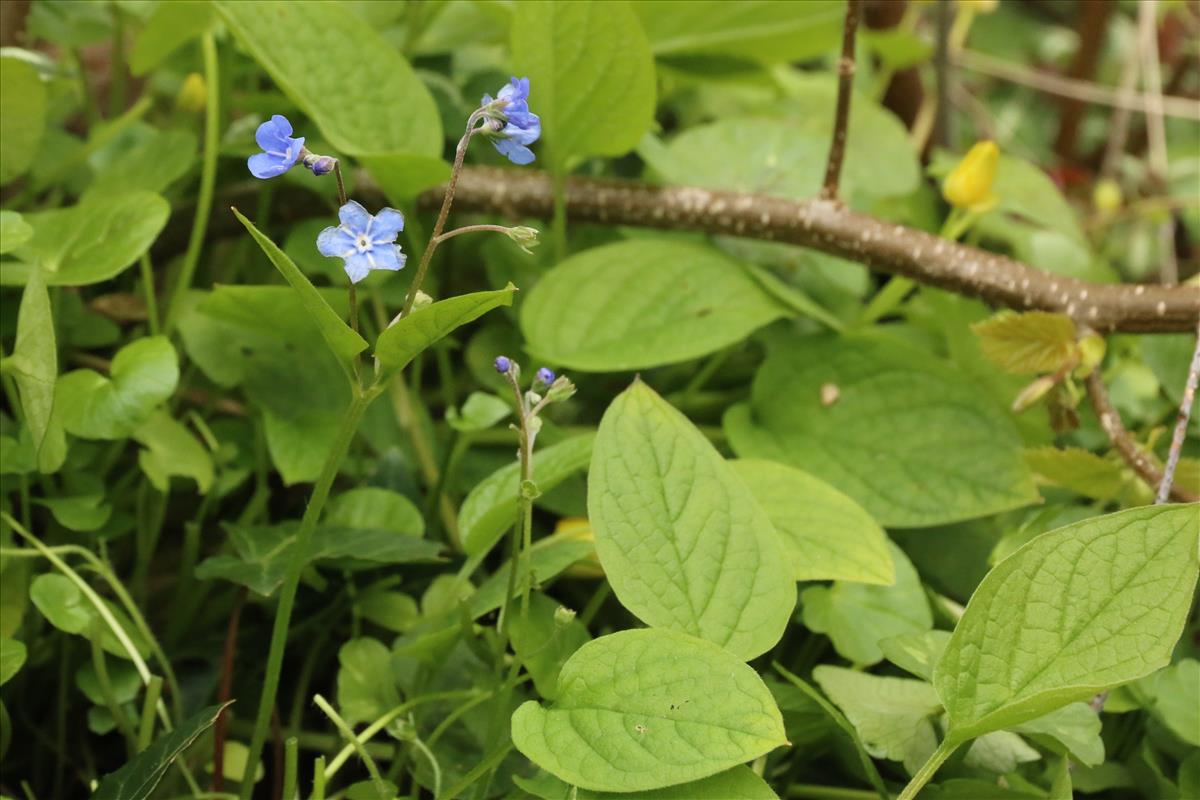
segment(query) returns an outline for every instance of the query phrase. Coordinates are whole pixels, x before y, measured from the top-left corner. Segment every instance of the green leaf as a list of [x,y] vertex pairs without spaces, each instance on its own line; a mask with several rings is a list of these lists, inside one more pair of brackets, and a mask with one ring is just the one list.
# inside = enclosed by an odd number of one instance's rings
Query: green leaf
[[532,780],[514,774],[513,781],[523,790],[545,800],[778,800],[778,797],[766,782],[747,766],[741,765],[704,779],[642,792],[598,792],[573,787],[545,772],[540,773]]
[[739,342],[755,330],[785,315],[785,311],[739,264],[710,246],[667,239],[637,239],[591,249],[573,256],[549,271],[537,284],[521,309],[521,327],[531,350],[545,360],[578,370],[595,371],[631,370],[691,360]]
[[813,670],[814,679],[854,726],[868,751],[875,757],[903,762],[910,773],[915,772],[936,748],[937,740],[932,719],[941,712],[941,704],[933,687],[924,682],[905,678],[882,677],[833,666],[822,665]]
[[[533,577],[532,585],[544,585],[575,563],[595,556],[594,547],[590,541],[581,540],[565,533],[557,533],[547,537],[536,540],[530,550],[529,566]],[[477,618],[500,607],[507,591],[511,564],[511,560],[501,565],[470,597],[469,606],[473,618]],[[519,578],[513,592],[518,595],[523,591],[524,585]]]
[[884,527],[922,527],[983,516],[1035,502],[1038,496],[1021,455],[1021,441],[1008,416],[994,406],[988,395],[960,372],[913,347],[896,341],[862,336],[805,336],[782,340],[755,375],[750,403],[732,406],[723,422],[733,450],[741,457],[766,458],[796,466],[822,478],[857,501]]
[[405,153],[396,153],[362,158],[363,165],[379,185],[390,202],[399,206],[406,207],[422,192],[447,181],[450,175],[450,167],[440,156]]
[[475,391],[471,393],[463,404],[461,410],[451,407],[446,410],[446,421],[455,430],[461,433],[471,433],[489,429],[514,412],[510,404],[493,394]]
[[195,568],[195,577],[200,580],[221,579],[242,585],[265,597],[270,596],[282,583],[287,573],[292,543],[290,526],[247,526],[225,523],[225,527],[234,551],[233,555],[225,554],[209,557]]
[[1133,509],[1073,524],[1036,538],[990,571],[973,595],[935,672],[934,681],[952,722],[948,735],[962,740],[1032,719],[1074,701],[1088,699],[1100,691],[1145,676],[1166,665],[1187,617],[1197,576],[1197,505]]
[[1033,718],[1013,727],[1013,731],[1024,734],[1048,737],[1058,742],[1069,751],[1073,758],[1085,765],[1094,767],[1104,763],[1105,749],[1101,735],[1102,725],[1100,715],[1087,703],[1077,701],[1042,716]]
[[355,604],[356,610],[367,620],[387,630],[399,633],[406,632],[415,626],[420,619],[420,612],[416,602],[411,596],[404,593],[379,589],[370,589],[360,594]]
[[[74,583],[65,576],[54,573],[38,575],[29,586],[29,595],[34,604],[53,626],[65,632],[84,636],[89,639],[99,631],[99,644],[105,651],[122,658],[129,658],[129,654],[97,610]],[[145,656],[148,650],[147,644],[125,614],[110,603],[104,601],[109,612],[128,636],[131,642],[140,655]]]
[[533,593],[530,598],[529,612],[513,613],[510,624],[510,630],[512,645],[522,664],[533,680],[535,687],[542,698],[552,701],[556,698],[558,677],[564,663],[591,638],[585,626],[572,616],[561,622],[555,617],[560,604],[542,593]]
[[70,530],[84,532],[97,530],[107,522],[112,512],[112,507],[106,502],[103,491],[64,497],[44,498],[33,501],[49,509],[57,522]]
[[48,285],[82,286],[102,282],[113,278],[135,262],[151,245],[165,226],[171,207],[161,195],[147,191],[131,191],[126,193],[92,198],[73,206],[25,214],[25,220],[35,229],[32,239],[14,252],[21,262],[5,262],[0,270],[0,284],[19,285],[27,280],[33,265],[42,265]]
[[569,783],[585,789],[626,792],[654,789],[707,777],[760,756],[785,743],[782,717],[769,691],[752,669],[715,645],[675,631],[639,629],[610,634],[583,645],[566,663],[559,676],[557,701],[548,709],[531,700],[518,708],[511,719],[514,745],[537,765]]
[[1005,311],[971,325],[971,329],[980,339],[981,350],[985,356],[1000,365],[1005,371],[1015,374],[1033,374],[1054,372],[1066,366],[1078,356],[1077,333],[1073,320],[1068,315],[1041,311],[1017,312]]
[[510,283],[504,289],[466,294],[439,301],[420,309],[414,310],[381,333],[376,343],[374,354],[380,365],[378,380],[382,381],[408,365],[417,355],[448,334],[497,307],[511,305],[513,294],[518,290]]
[[647,624],[680,630],[708,640],[747,660],[766,651],[779,640],[796,604],[792,569],[769,518],[729,465],[692,423],[639,379],[613,401],[603,416],[594,446],[588,486],[588,515],[593,527],[597,552],[614,592],[623,605]]
[[1040,479],[1090,498],[1108,500],[1136,491],[1134,479],[1127,475],[1124,467],[1115,461],[1077,447],[1058,448],[1053,446],[1045,446],[1026,450],[1024,455],[1027,464]]
[[974,740],[964,756],[963,764],[968,767],[985,770],[1002,775],[1012,772],[1021,764],[1039,760],[1042,755],[1028,744],[1018,735],[1009,731],[993,731]]
[[360,529],[377,529],[403,535],[424,536],[424,520],[420,510],[405,496],[397,492],[379,487],[369,486],[351,490],[338,495],[330,504],[324,520],[327,525]]
[[437,561],[441,546],[437,542],[424,540],[416,536],[390,529],[346,527],[322,524],[314,530],[311,558],[336,560],[345,559],[368,562],[372,565]]
[[1139,682],[1139,687],[1149,696],[1148,709],[1183,741],[1194,747],[1200,747],[1200,662],[1192,658],[1185,658],[1176,663]]
[[[357,355],[367,348],[367,342],[340,317],[308,279],[277,245],[264,235],[245,217],[236,209],[232,209],[233,213],[246,228],[278,270],[297,293],[310,317],[348,377],[352,381],[353,367]],[[256,8],[260,3],[237,6]]]
[[[129,661],[112,658],[104,655],[110,688],[115,701],[121,705],[132,702],[137,696],[142,686],[141,678],[137,670]],[[89,661],[81,666],[75,673],[75,684],[92,703],[103,706],[106,702],[100,678],[93,663]]]
[[12,678],[26,661],[27,651],[26,646],[20,641],[6,637],[0,637],[0,686]]
[[18,314],[13,354],[2,362],[5,371],[14,374],[25,424],[31,433],[39,467],[43,471],[52,471],[60,465],[66,444],[55,445],[62,438],[61,429],[52,418],[54,407],[56,382],[58,374],[56,337],[49,295],[43,270],[34,269],[23,291]]
[[[464,501],[459,512],[460,539],[464,550],[469,556],[478,556],[490,550],[516,520],[518,509],[518,492],[520,476],[520,465],[514,461],[497,470],[476,485]],[[592,456],[595,434],[587,433],[567,439],[534,452],[534,481],[543,495],[573,475],[586,469]]]
[[844,4],[841,0],[809,0],[803,3],[781,3],[771,0],[730,3],[723,0],[695,0],[683,4],[669,0],[644,0],[633,5],[655,55],[729,55],[768,63],[806,61],[835,49],[839,42],[843,24]]
[[214,724],[219,715],[230,703],[211,706],[182,722],[170,732],[162,736],[118,770],[103,777],[91,800],[147,800],[172,764],[198,737]]
[[[197,157],[197,140],[194,134],[185,130],[156,131],[149,139],[115,158],[107,164],[84,193],[84,202],[104,196],[113,196],[136,190],[162,192],[187,172]],[[163,4],[168,8],[174,4]]]
[[353,156],[403,151],[430,156],[440,156],[442,141],[440,118],[431,95],[398,50],[358,16],[334,5],[319,3],[265,2],[248,3],[220,0],[214,4],[234,34],[264,68],[283,92],[311,118],[335,150]]
[[887,537],[882,529],[858,504],[831,486],[807,473],[775,462],[745,459],[731,462],[735,474],[744,482],[773,523],[782,544],[794,565],[793,578],[798,581],[823,580],[840,580],[889,585],[896,579]]
[[6,254],[28,241],[33,236],[33,229],[18,212],[9,210],[0,210],[0,254]]
[[45,88],[34,67],[19,58],[5,57],[0,59],[0,94],[3,112],[0,116],[0,139],[4,142],[3,153],[0,157],[0,184],[6,184],[23,174],[30,168],[38,152],[44,127],[47,100]]
[[886,658],[897,666],[926,681],[931,681],[935,665],[940,658],[951,636],[951,632],[940,630],[929,630],[921,632],[897,635],[879,640],[878,645]]
[[[802,200],[816,195],[822,184],[836,102],[836,78],[831,74],[803,75],[791,79],[786,103],[793,115],[780,119],[778,109],[780,101],[773,99],[770,105],[745,110],[728,118],[688,128],[665,144],[648,136],[637,149],[655,175],[665,182],[706,188],[761,193]],[[854,207],[866,207],[878,199],[906,195],[917,189],[922,175],[903,123],[868,97],[855,94],[849,125],[840,191]],[[737,153],[737,158],[714,158],[714,153]]]
[[138,37],[131,54],[129,63],[131,73],[136,76],[146,75],[175,50],[205,32],[212,25],[214,16],[211,3],[188,0],[174,0],[170,2],[159,3],[154,9]]
[[829,635],[838,653],[855,664],[870,665],[879,662],[885,655],[878,642],[883,639],[907,633],[923,633],[932,627],[932,614],[917,572],[903,551],[889,542],[895,569],[895,583],[891,586],[876,586],[836,581],[830,587],[816,586],[805,589],[801,597],[804,624],[811,630]]
[[211,455],[193,434],[164,410],[159,410],[132,432],[131,437],[145,447],[139,453],[139,465],[155,487],[162,492],[168,491],[170,477],[189,477],[196,482],[198,491],[202,494],[207,493],[214,479],[214,469]]
[[175,390],[179,377],[178,357],[168,338],[164,336],[152,336],[136,340],[122,348],[113,359],[109,378],[89,369],[77,370],[60,377],[56,394],[64,426],[70,434],[90,439],[117,439],[129,436],[133,430],[148,421],[156,408],[170,397]]
[[340,713],[348,724],[373,721],[400,704],[400,697],[391,670],[391,655],[387,647],[374,638],[360,637],[347,642],[338,650],[337,700]]
[[561,173],[574,162],[592,156],[618,156],[632,149],[652,124],[656,98],[655,73],[652,54],[630,3],[583,0],[569,3],[522,2],[515,5],[511,27],[511,48],[516,74],[531,78],[530,108],[541,117],[550,170]]

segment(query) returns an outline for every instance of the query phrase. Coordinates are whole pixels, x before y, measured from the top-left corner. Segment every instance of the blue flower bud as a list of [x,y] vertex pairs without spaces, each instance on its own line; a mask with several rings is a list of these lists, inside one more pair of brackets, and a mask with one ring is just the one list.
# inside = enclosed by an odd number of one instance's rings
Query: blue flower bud
[[535,377],[537,381],[548,386],[554,382],[555,378],[555,373],[546,367],[542,367],[537,372]]
[[320,156],[309,166],[315,176],[319,176],[327,174],[333,171],[336,164],[336,160],[329,156]]
[[512,364],[511,360],[507,356],[501,356],[496,357],[493,365],[497,372],[501,374],[507,374],[511,368]]

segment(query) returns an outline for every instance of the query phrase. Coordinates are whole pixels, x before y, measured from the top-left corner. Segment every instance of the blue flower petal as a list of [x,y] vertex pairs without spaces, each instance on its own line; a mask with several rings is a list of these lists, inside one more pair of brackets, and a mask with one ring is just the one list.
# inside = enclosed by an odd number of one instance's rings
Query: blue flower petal
[[514,164],[523,165],[531,163],[535,160],[535,156],[531,150],[512,139],[497,139],[492,142],[497,150]]
[[276,114],[272,116],[271,121],[274,125],[280,136],[285,137],[291,137],[293,132],[292,126],[289,120],[284,116]]
[[327,227],[319,235],[316,242],[318,251],[323,255],[329,257],[347,257],[356,251],[356,238],[340,227]]
[[372,269],[377,269],[393,271],[402,269],[407,258],[395,245],[385,244],[368,250],[368,259]]
[[402,213],[389,207],[383,209],[374,216],[370,230],[371,239],[376,245],[395,242],[399,232],[404,230],[404,217]]
[[247,162],[250,172],[256,177],[262,179],[272,178],[285,173],[291,167],[294,160],[290,163],[285,159],[266,153],[259,153],[249,157]]
[[356,253],[345,259],[344,269],[352,283],[357,283],[364,279],[370,270],[371,266],[367,253]]
[[348,230],[357,235],[366,233],[372,220],[371,216],[362,205],[355,201],[351,200],[339,208],[339,219]]

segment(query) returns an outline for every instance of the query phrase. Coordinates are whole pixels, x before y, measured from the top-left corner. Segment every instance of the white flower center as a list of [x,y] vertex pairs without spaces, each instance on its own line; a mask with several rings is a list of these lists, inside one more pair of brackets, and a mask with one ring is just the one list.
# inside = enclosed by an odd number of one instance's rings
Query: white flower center
[[370,250],[372,243],[365,234],[360,234],[356,240],[356,244],[357,248],[360,253]]

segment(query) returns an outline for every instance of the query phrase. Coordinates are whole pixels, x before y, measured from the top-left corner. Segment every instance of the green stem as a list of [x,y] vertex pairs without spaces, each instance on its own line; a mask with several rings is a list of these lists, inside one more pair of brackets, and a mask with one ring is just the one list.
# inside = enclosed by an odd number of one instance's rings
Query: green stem
[[281,796],[282,800],[296,800],[297,796],[298,774],[298,739],[293,736],[285,740],[285,762],[283,786]]
[[367,749],[361,744],[351,728],[345,721],[328,703],[320,694],[314,696],[314,702],[334,724],[345,738],[349,740],[366,767],[377,792],[381,800],[390,800],[391,794],[373,758]]
[[136,746],[136,736],[131,723],[116,699],[108,671],[106,657],[100,645],[103,629],[98,618],[94,629],[89,637],[91,648],[92,665],[96,675],[103,701],[114,721],[117,728],[125,739],[128,749],[133,750]]
[[118,116],[125,106],[127,80],[125,60],[125,39],[124,18],[116,2],[111,2],[111,8],[113,19],[113,42],[111,51],[110,72],[109,116]]
[[77,82],[77,88],[85,117],[88,123],[89,133],[102,118],[97,104],[91,92],[87,79],[87,72],[80,48],[76,47],[71,49],[71,57],[76,70]]
[[323,756],[319,756],[314,759],[313,772],[312,791],[310,795],[310,800],[324,800],[325,796],[325,788],[326,780],[324,776],[325,768],[325,760]]
[[918,771],[896,800],[913,800],[945,761],[949,758],[962,742],[956,738],[947,736],[925,763]]
[[220,91],[217,50],[213,34],[209,32],[202,37],[202,49],[207,90],[205,122],[204,153],[197,206],[188,245],[178,274],[174,282],[164,324],[164,331],[169,334],[177,323],[184,299],[191,285],[206,234],[214,193],[219,145]]
[[142,255],[140,261],[140,267],[148,324],[151,335],[159,335],[160,327],[152,264],[148,252]]
[[160,700],[163,684],[163,678],[155,674],[147,685],[140,718],[140,722],[137,740],[137,752],[142,752],[148,747],[153,738],[155,723],[154,710]]
[[[318,477],[295,539],[287,574],[281,589],[270,642],[265,674],[247,760],[248,765],[258,763],[266,737],[272,710],[274,708],[291,617],[301,573],[306,563],[314,530],[345,455],[366,409],[378,392],[356,395],[342,419],[342,423]],[[241,784],[240,800],[250,800],[254,785],[252,781],[246,781]]]

